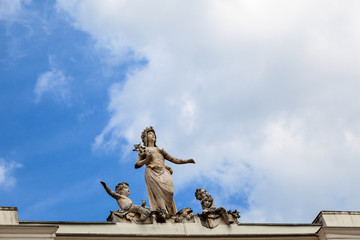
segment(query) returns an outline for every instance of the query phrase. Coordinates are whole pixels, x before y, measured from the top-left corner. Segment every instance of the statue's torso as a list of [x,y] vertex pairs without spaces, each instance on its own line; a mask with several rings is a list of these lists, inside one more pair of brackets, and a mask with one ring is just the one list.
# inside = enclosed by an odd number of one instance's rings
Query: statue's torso
[[147,150],[147,155],[150,156],[150,160],[147,164],[147,167],[154,168],[158,167],[159,168],[164,168],[165,166],[165,160],[160,148],[156,147],[148,147]]
[[132,200],[126,197],[127,198],[121,198],[117,200],[119,207],[123,210],[128,210],[133,204]]

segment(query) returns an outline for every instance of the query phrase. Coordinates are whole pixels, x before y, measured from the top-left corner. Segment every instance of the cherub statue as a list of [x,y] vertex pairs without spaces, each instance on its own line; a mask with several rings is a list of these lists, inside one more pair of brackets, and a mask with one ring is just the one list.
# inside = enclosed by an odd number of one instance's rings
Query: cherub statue
[[196,199],[201,201],[201,205],[203,210],[202,214],[200,215],[204,221],[207,221],[205,225],[208,227],[212,228],[217,226],[217,223],[212,221],[219,218],[220,218],[226,223],[224,224],[229,224],[233,222],[229,220],[229,217],[225,209],[222,207],[217,208],[214,203],[212,196],[205,190],[200,188],[196,189],[195,194]]
[[142,221],[146,219],[149,215],[150,214],[150,210],[144,207],[146,203],[145,200],[142,200],[142,206],[138,205],[134,205],[132,201],[128,196],[130,195],[129,184],[125,182],[122,182],[116,185],[115,190],[115,192],[110,189],[106,184],[105,182],[101,181],[100,182],[108,194],[116,200],[121,210],[134,213],[139,213],[140,215],[140,220]]

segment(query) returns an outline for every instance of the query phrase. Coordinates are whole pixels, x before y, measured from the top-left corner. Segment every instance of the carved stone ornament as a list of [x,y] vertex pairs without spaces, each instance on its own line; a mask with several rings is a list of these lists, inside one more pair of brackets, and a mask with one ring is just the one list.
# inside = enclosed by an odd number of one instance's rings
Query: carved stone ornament
[[138,213],[131,212],[122,210],[120,209],[121,210],[111,211],[110,210],[110,214],[107,219],[108,222],[114,222],[127,223],[146,224],[152,224],[153,222],[153,220],[149,213],[149,215],[145,218],[146,219],[141,220],[141,215]]
[[194,223],[195,221],[193,212],[191,208],[187,207],[179,211],[178,213],[171,217],[171,221],[174,223]]
[[190,207],[186,207],[174,215],[172,217],[163,210],[159,209],[155,211],[151,211],[149,215],[145,219],[141,219],[141,214],[122,210],[110,211],[110,215],[108,216],[107,221],[112,222],[130,223],[143,224],[151,224],[155,222],[160,223],[170,222],[173,223],[194,223],[195,221],[193,212]]
[[214,203],[212,197],[206,190],[199,188],[197,189],[196,190],[195,195],[196,199],[201,201],[201,205],[203,210],[201,214],[198,214],[199,217],[203,226],[210,228],[214,228],[218,226],[220,224],[225,224],[229,225],[234,223],[238,223],[238,218],[240,218],[239,212],[237,210],[233,211],[229,210],[230,211],[226,211],[225,208],[221,207],[217,208]]
[[202,213],[194,216],[192,209],[187,207],[177,211],[173,197],[174,193],[172,176],[173,172],[171,168],[165,165],[165,160],[178,164],[196,163],[193,159],[189,159],[185,160],[172,157],[163,149],[156,146],[156,137],[155,130],[151,126],[144,129],[141,135],[141,138],[144,145],[140,143],[134,145],[133,151],[138,152],[138,157],[134,168],[139,168],[145,165],[145,182],[147,190],[150,208],[146,206],[145,200],[142,200],[142,205],[135,205],[128,196],[130,195],[129,184],[125,182],[119,183],[115,188],[115,192],[108,187],[105,182],[100,182],[108,194],[116,200],[120,208],[119,210],[111,211],[106,221],[116,222],[141,224],[164,223],[195,223],[200,221],[202,225],[208,228],[214,228],[220,224],[229,224],[237,223],[240,216],[238,211],[226,211],[223,207],[217,208],[214,203],[212,196],[204,189],[198,188],[195,193],[195,198],[201,201]]

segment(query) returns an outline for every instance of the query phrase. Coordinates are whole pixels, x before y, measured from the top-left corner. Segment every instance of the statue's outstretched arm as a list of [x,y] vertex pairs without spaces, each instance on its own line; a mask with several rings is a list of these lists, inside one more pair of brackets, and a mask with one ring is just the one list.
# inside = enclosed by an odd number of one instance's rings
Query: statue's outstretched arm
[[112,191],[106,184],[105,182],[101,181],[100,182],[108,194],[114,198],[117,199],[121,198],[121,195],[116,193],[117,192]]
[[176,164],[183,164],[192,163],[196,164],[195,163],[194,159],[185,159],[187,160],[175,158],[173,157],[164,150],[162,148],[162,153],[165,159]]

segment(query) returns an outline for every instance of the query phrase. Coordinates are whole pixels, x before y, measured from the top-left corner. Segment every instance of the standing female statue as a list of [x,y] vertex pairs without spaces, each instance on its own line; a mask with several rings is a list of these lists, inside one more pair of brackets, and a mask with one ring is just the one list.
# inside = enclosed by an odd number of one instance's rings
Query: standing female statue
[[134,168],[139,168],[146,164],[145,173],[145,181],[147,189],[150,207],[152,211],[159,209],[165,210],[169,215],[175,215],[177,211],[173,197],[174,191],[173,192],[172,169],[165,165],[165,159],[176,164],[196,163],[193,159],[185,160],[174,158],[161,148],[156,146],[156,137],[155,130],[150,126],[143,130],[141,137],[143,143],[146,147],[139,145],[141,144],[135,145],[134,151],[138,151],[138,157]]

